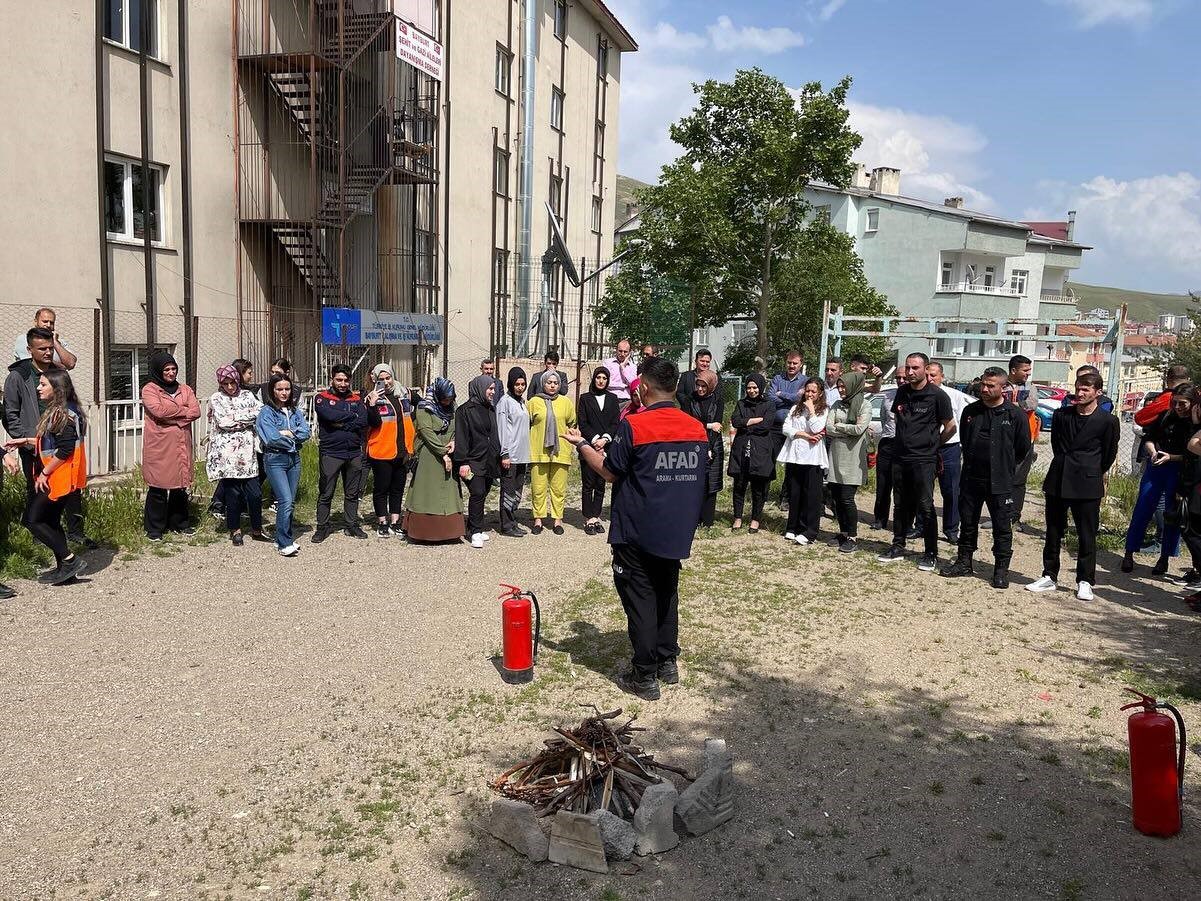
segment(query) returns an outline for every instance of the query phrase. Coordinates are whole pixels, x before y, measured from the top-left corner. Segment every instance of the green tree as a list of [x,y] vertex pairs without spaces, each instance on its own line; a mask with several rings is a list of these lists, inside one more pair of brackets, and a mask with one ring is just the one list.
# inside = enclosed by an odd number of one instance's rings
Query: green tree
[[[862,261],[854,251],[854,238],[839,231],[821,218],[811,222],[801,233],[794,254],[777,268],[772,291],[774,298],[768,317],[768,347],[765,359],[770,371],[782,364],[782,356],[789,350],[799,350],[813,369],[820,355],[824,304],[828,298],[833,307],[844,306],[846,315],[893,316],[898,314],[884,296],[871,286],[864,274]],[[757,368],[754,358],[761,353],[757,340],[749,338],[740,345],[733,347],[726,353],[724,369],[745,373]],[[842,350],[844,357],[863,352],[874,360],[881,360],[890,349],[885,339],[849,338],[844,340]]]
[[1159,355],[1158,362],[1164,366],[1175,364],[1181,364],[1187,367],[1194,384],[1201,383],[1201,293],[1189,291],[1189,295],[1191,303],[1188,312],[1193,327],[1189,332],[1179,335],[1175,343]]
[[770,313],[777,268],[797,255],[808,209],[803,194],[811,179],[845,187],[854,171],[851,156],[862,140],[847,125],[846,97],[852,82],[848,76],[826,93],[816,81],[793,93],[779,80],[757,69],[739,70],[732,82],[708,81],[693,88],[699,98],[693,111],[671,127],[671,137],[684,151],[674,162],[663,167],[659,184],[642,192],[641,230],[637,241],[640,265],[625,279],[611,280],[604,308],[645,303],[654,279],[665,276],[692,286],[697,325],[717,325],[737,316],[755,317],[759,366],[766,366],[770,343]]
[[690,295],[688,285],[662,274],[648,264],[645,244],[637,242],[628,247],[629,253],[622,261],[620,270],[608,279],[605,295],[598,304],[598,317],[615,339],[626,338],[636,345],[651,343],[659,347],[687,347],[689,343]]

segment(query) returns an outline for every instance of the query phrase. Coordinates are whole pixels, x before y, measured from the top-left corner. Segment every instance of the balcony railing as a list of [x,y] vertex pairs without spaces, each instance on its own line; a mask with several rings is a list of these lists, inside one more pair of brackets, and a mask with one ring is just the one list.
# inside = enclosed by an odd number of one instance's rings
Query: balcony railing
[[979,282],[971,282],[964,281],[955,283],[940,284],[937,289],[937,293],[960,293],[1010,297],[1018,297],[1023,296],[1008,283],[990,285]]
[[1058,303],[1075,305],[1077,302],[1077,298],[1073,296],[1059,294],[1052,292],[1042,292],[1040,295],[1040,302],[1047,303]]

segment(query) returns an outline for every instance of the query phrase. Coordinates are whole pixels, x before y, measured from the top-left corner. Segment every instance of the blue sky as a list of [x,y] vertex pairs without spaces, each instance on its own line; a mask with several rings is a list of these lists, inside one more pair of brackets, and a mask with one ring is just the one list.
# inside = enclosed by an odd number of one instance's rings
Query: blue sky
[[967,206],[1019,219],[1064,219],[1069,208],[1078,210],[1077,239],[1094,245],[1077,277],[1081,281],[1141,290],[1180,292],[1201,286],[1201,0],[742,0],[738,4],[695,0],[607,0],[608,5],[640,42],[640,52],[623,56],[619,172],[650,181],[675,153],[666,126],[692,107],[692,81],[729,78],[737,68],[757,65],[794,87],[815,79],[829,85],[845,74],[853,75],[852,123],[865,139],[858,161],[901,168],[903,193],[936,200],[962,194]]

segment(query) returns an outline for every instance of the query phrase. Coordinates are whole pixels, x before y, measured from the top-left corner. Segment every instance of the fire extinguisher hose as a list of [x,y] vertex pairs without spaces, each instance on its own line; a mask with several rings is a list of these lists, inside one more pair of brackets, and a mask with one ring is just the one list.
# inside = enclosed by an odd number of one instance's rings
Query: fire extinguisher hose
[[[540,607],[536,595],[531,591],[527,593],[531,600],[535,614],[535,628],[532,660],[536,662],[540,641]],[[1183,768],[1183,762],[1180,767]],[[1179,713],[1177,717],[1179,720]]]
[[1177,766],[1178,772],[1178,795],[1181,802],[1183,801],[1184,775],[1187,750],[1186,729],[1182,715],[1173,705],[1166,703],[1155,703],[1156,709],[1166,709],[1174,716],[1180,731],[1180,741]]

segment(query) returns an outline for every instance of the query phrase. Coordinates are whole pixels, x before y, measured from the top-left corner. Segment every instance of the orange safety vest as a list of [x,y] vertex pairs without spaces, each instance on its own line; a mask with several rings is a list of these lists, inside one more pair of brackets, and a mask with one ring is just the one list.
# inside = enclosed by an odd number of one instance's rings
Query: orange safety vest
[[[57,500],[85,487],[87,482],[87,464],[84,431],[79,417],[74,411],[68,411],[76,426],[77,441],[72,455],[49,474],[49,499]],[[56,455],[57,446],[53,435],[43,434],[36,438],[36,450],[43,472]]]
[[412,455],[415,431],[412,419],[387,401],[376,405],[382,421],[379,425],[369,429],[367,443],[368,458],[379,460],[394,460],[398,454],[398,442],[402,441],[408,454]]

